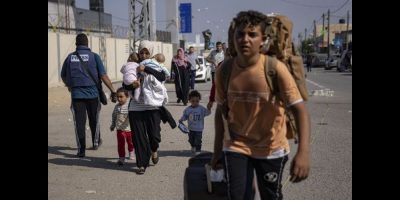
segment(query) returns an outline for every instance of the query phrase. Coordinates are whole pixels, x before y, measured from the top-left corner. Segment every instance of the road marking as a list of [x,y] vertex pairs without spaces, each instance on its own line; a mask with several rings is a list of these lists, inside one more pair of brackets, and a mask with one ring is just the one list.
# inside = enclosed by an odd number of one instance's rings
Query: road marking
[[332,90],[311,80],[307,79],[306,80],[306,81],[322,89],[316,90],[312,90],[309,95],[312,96],[323,96],[330,97],[334,96],[334,90]]
[[325,88],[325,87],[315,82],[308,79],[306,79],[306,81],[320,88]]

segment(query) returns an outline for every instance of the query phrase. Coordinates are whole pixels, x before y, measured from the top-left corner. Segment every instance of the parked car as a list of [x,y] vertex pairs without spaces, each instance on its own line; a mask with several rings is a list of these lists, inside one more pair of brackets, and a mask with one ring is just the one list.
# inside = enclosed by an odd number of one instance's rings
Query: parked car
[[330,58],[329,57],[325,63],[325,70],[331,70],[331,69],[336,67],[337,69],[340,65],[341,55],[339,54],[332,54]]
[[198,59],[199,64],[197,64],[196,69],[196,76],[195,80],[198,81],[206,82],[210,80],[211,80],[211,68],[210,63],[207,62],[203,56],[198,56],[197,61]]
[[326,66],[325,65],[326,61],[328,58],[327,54],[323,53],[310,53],[310,54],[312,57],[312,62],[311,66],[314,67]]

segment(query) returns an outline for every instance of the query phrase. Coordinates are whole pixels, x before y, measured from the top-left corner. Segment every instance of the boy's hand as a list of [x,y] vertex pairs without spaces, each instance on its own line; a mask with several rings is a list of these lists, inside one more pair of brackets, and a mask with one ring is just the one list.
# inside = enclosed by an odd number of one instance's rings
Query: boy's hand
[[207,107],[208,111],[209,109],[210,111],[213,106],[213,102],[211,100],[210,102],[208,102]]
[[110,97],[112,102],[115,103],[117,102],[117,93],[115,92],[111,92],[111,93]]
[[225,167],[220,163],[218,163],[218,158],[213,155],[211,160],[210,163],[212,169],[215,170],[222,169]]
[[114,131],[115,127],[110,127],[110,131]]
[[296,183],[306,179],[308,177],[310,168],[310,164],[309,157],[308,153],[304,153],[298,152],[293,159],[293,160],[290,167],[290,181]]
[[145,66],[143,65],[139,65],[141,66],[137,67],[137,72],[139,73],[144,72]]

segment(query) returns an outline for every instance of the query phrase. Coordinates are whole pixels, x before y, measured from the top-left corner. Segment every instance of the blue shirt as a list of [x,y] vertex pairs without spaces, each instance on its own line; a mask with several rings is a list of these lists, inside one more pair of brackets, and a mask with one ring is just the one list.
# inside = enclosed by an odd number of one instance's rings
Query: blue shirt
[[[98,97],[98,90],[95,84],[94,86],[90,86],[72,87],[71,90],[71,95],[72,99],[93,99]],[[95,53],[94,52],[94,56],[98,72],[100,76],[106,74],[105,68],[103,64],[99,55]],[[61,75],[65,74],[66,73],[67,65],[69,64],[68,59],[66,59],[63,64]]]
[[201,105],[196,106],[198,107],[194,107],[190,106],[184,109],[186,110],[183,111],[183,115],[180,120],[180,121],[184,121],[188,120],[188,129],[192,131],[203,131],[204,127],[204,118],[212,113],[203,106]]

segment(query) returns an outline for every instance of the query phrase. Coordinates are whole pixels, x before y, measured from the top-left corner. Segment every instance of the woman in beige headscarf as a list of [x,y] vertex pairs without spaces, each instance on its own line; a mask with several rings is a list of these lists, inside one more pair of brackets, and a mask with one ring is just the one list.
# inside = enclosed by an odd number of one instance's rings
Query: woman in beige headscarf
[[180,103],[181,99],[183,103],[186,107],[188,101],[190,74],[191,65],[184,53],[184,50],[180,47],[177,51],[177,55],[173,57],[172,63],[171,66],[171,70],[174,77],[174,80],[177,98],[177,103]]
[[[129,112],[129,119],[131,128],[133,132],[132,136],[135,148],[136,162],[138,169],[137,174],[144,174],[146,169],[149,165],[150,157],[153,163],[153,164],[157,164],[159,159],[157,152],[159,145],[161,141],[161,137],[160,133],[161,129],[160,125],[161,121],[159,109],[158,107],[144,104],[143,98],[138,98],[136,101],[135,98],[131,98],[128,110]],[[149,42],[142,42],[139,48],[139,62],[140,62],[151,57],[152,50],[151,46]],[[138,68],[138,72],[145,72],[153,75],[160,81],[165,81],[165,74],[149,67],[140,66]],[[128,83],[128,85],[134,83]]]

